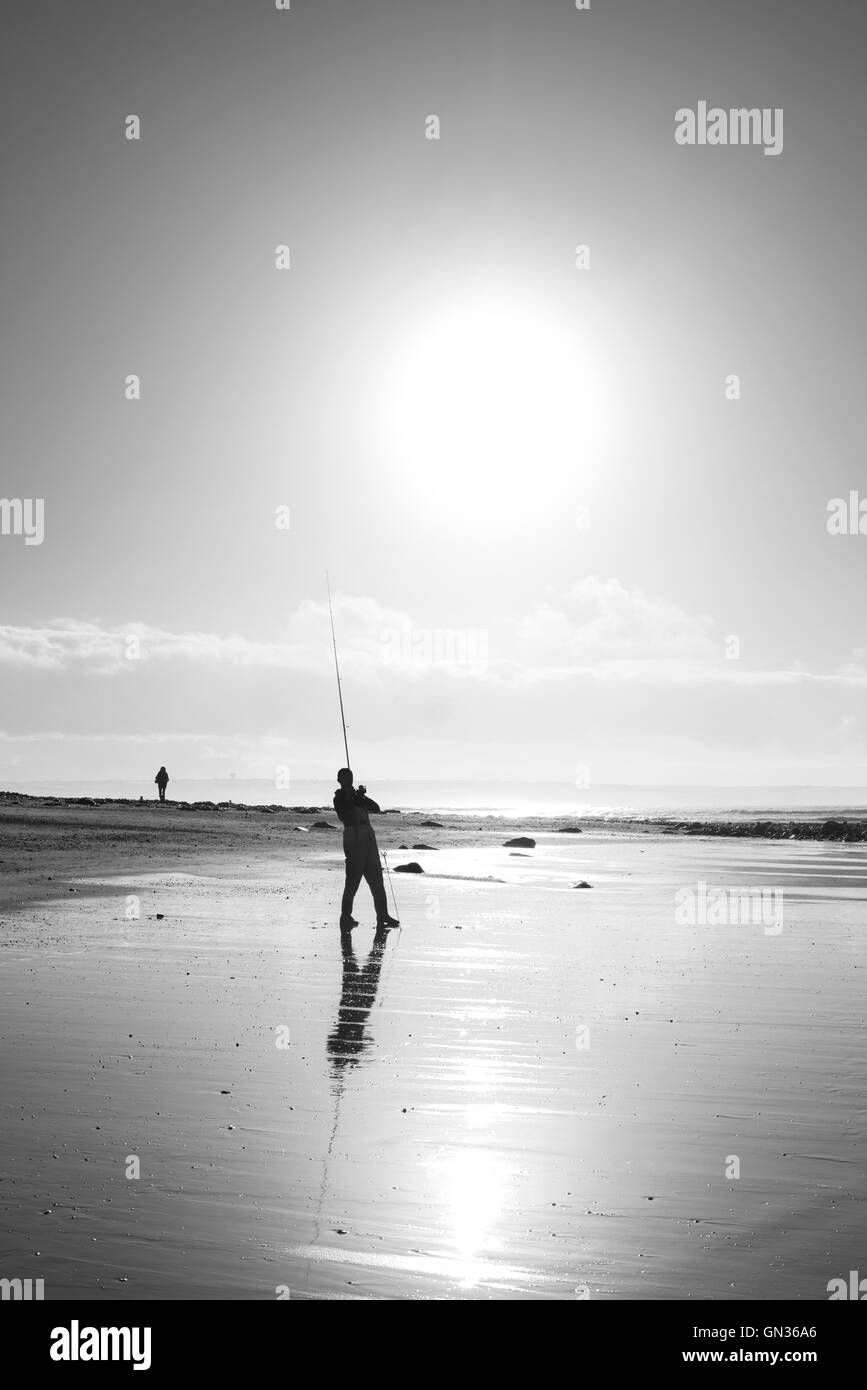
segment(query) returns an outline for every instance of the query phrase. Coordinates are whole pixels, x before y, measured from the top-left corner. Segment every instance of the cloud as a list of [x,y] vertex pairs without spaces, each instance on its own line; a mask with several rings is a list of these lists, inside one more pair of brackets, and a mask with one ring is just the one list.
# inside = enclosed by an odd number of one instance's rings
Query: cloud
[[[842,669],[826,673],[810,673],[796,664],[786,669],[754,668],[726,658],[724,635],[715,635],[712,617],[693,614],[613,579],[590,576],[553,601],[541,601],[517,620],[493,618],[488,628],[421,628],[409,614],[362,597],[335,595],[334,604],[341,659],[357,679],[376,685],[423,676],[433,685],[442,677],[484,676],[494,687],[557,685],[577,675],[608,681],[742,685],[794,685],[820,681],[857,685],[867,682],[867,648],[856,649]],[[0,665],[49,672],[76,672],[98,676],[115,676],[150,663],[242,672],[290,671],[332,676],[333,658],[327,605],[305,599],[288,617],[284,630],[268,641],[211,632],[174,632],[134,622],[108,629],[95,620],[56,619],[41,627],[0,626]]]
[[[409,614],[367,598],[337,595],[334,604],[351,744],[379,757],[391,776],[410,766],[416,775],[484,775],[491,767],[518,768],[529,778],[572,763],[625,767],[628,781],[644,763],[664,770],[694,758],[748,763],[762,754],[783,765],[789,757],[841,764],[863,760],[867,743],[865,652],[857,650],[840,670],[764,669],[726,658],[724,638],[707,615],[692,613],[612,579],[593,577],[538,602],[517,620],[492,616],[484,630],[423,629]],[[6,761],[26,768],[43,738],[42,765],[125,767],[171,740],[177,763],[206,769],[216,759],[243,768],[332,763],[340,732],[327,604],[306,600],[290,613],[280,631],[261,639],[229,633],[173,632],[132,622],[113,629],[92,620],[59,619],[39,627],[0,627],[0,665],[5,668]],[[125,655],[128,638],[138,638],[140,658]]]
[[858,647],[853,650],[843,669],[844,674],[856,680],[867,677],[867,647]]
[[[324,671],[333,660],[330,644],[327,607],[305,600],[291,616],[284,633],[267,642],[236,635],[207,632],[171,632],[134,621],[108,629],[98,622],[58,618],[41,627],[0,626],[0,665],[47,671],[78,671],[107,676],[130,671],[134,662],[187,663],[206,667]],[[343,599],[338,604],[346,644],[371,665],[378,663],[379,633],[385,625],[407,619],[364,599]]]
[[58,620],[42,628],[0,626],[0,664],[50,671],[80,671],[102,676],[115,675],[130,669],[133,660],[164,662],[180,660],[206,665],[289,667],[303,661],[303,654],[286,642],[256,642],[239,636],[208,633],[174,633],[133,622],[121,629],[106,629],[95,623],[82,623],[72,620]]
[[722,655],[722,643],[712,637],[713,621],[705,615],[691,616],[675,606],[635,590],[628,590],[617,580],[590,576],[573,586],[556,607],[542,603],[515,625],[516,637],[527,656],[553,658],[572,665],[599,669],[613,662],[712,661]]

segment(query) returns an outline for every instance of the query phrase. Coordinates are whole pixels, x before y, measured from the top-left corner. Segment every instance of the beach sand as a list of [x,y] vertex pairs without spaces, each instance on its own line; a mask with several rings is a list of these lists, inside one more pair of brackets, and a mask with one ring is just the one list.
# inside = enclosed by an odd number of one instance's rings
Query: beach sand
[[[859,845],[723,840],[599,828],[571,837],[517,823],[448,821],[441,829],[421,828],[428,815],[382,817],[375,828],[392,866],[415,859],[426,873],[392,876],[404,928],[375,943],[370,895],[362,883],[351,950],[344,951],[336,922],[343,876],[340,834],[306,829],[316,816],[179,809],[154,805],[0,808],[3,884],[0,906],[0,1038],[3,1058],[2,1277],[44,1278],[46,1299],[771,1299],[826,1300],[828,1280],[865,1266],[864,939],[867,851]],[[783,927],[678,923],[675,893],[704,883],[782,891]],[[518,855],[502,843],[525,832],[537,846]]]

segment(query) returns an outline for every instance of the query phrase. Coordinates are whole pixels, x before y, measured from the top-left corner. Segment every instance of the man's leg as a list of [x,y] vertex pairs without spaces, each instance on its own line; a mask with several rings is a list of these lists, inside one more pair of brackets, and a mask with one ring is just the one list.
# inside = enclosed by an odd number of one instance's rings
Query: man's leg
[[354,898],[361,881],[363,871],[363,867],[355,856],[346,856],[345,883],[341,908],[341,921],[348,921],[351,917]]
[[378,846],[372,835],[364,869],[364,876],[372,894],[376,914],[377,922],[384,922],[388,917],[387,901]]

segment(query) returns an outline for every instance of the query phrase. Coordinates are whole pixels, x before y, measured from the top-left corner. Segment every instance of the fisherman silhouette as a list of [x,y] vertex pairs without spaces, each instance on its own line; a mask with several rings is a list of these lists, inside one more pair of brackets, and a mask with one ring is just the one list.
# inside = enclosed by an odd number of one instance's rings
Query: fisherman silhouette
[[340,920],[341,931],[348,931],[359,923],[351,916],[354,898],[362,878],[366,880],[373,897],[378,930],[400,926],[399,921],[389,915],[378,847],[374,831],[369,821],[369,812],[380,813],[380,806],[367,796],[365,786],[353,787],[353,772],[348,767],[338,770],[337,779],[340,784],[333,801],[335,811],[343,825],[343,845],[346,863],[346,873]]
[[170,779],[165,767],[161,766],[154,780],[159,792],[159,801],[165,802],[165,796],[166,788]]

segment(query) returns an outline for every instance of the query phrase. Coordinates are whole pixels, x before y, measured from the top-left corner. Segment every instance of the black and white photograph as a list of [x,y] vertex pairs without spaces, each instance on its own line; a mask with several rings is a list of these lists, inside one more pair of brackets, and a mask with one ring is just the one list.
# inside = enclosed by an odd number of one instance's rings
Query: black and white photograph
[[[616,1304],[624,1343],[645,1305],[681,1318],[670,1361],[823,1362],[812,1305],[867,1300],[867,706],[865,401],[867,5],[837,0],[6,0],[0,48],[0,441],[0,1057],[0,1302],[62,1305],[32,1364],[117,1360],[161,1372],[149,1329],[170,1305],[275,1303],[370,1302],[570,1302],[575,1331]],[[295,1307],[260,1323],[300,1333],[314,1313]]]

